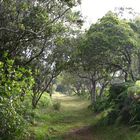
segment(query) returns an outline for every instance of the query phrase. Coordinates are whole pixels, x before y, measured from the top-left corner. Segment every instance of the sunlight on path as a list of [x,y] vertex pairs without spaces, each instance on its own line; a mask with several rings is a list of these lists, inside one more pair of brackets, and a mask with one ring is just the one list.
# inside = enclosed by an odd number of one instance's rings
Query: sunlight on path
[[63,139],[66,140],[93,140],[92,128],[90,126],[93,120],[93,114],[89,109],[88,111],[88,107],[90,103],[90,102],[86,100],[76,96],[68,96],[59,94],[55,94],[57,95],[53,96],[53,100],[57,100],[58,101],[61,103],[61,112],[65,114],[66,113],[65,117],[60,121],[59,119],[58,123],[59,125],[63,125],[60,123],[65,123],[65,125],[70,126],[65,133],[66,133]]
[[84,99],[84,100],[79,97],[75,96],[69,96],[61,94],[57,94],[53,96],[53,99],[56,100],[60,101],[62,108],[63,111],[79,111],[85,109],[87,109],[90,103],[88,102],[90,101],[88,101]]

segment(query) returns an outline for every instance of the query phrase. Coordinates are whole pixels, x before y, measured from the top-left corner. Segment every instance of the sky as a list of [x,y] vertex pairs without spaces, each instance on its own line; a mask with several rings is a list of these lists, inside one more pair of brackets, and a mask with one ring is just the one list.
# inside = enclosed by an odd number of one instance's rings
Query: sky
[[87,27],[91,25],[91,24],[96,22],[99,18],[103,17],[109,10],[114,10],[116,6],[117,7],[130,7],[134,9],[135,11],[140,13],[140,0],[82,0],[82,3],[80,7],[79,6],[81,13],[82,11],[82,14],[86,19],[85,27],[86,25]]

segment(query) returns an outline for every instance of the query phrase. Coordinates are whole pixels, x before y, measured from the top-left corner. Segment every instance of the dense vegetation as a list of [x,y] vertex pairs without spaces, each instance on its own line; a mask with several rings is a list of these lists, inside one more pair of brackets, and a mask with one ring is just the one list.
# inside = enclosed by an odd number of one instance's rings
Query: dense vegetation
[[[41,122],[48,121],[47,125],[57,125],[57,119],[61,121],[61,117],[66,117],[70,122],[74,121],[78,122],[77,126],[69,127],[71,128],[84,125],[90,125],[94,119],[92,112],[102,114],[96,125],[100,125],[109,128],[113,124],[129,126],[135,130],[139,129],[140,123],[140,48],[139,44],[140,40],[140,18],[135,16],[134,11],[129,8],[121,8],[115,13],[109,12],[95,23],[91,25],[89,29],[85,31],[82,30],[83,18],[80,12],[73,9],[82,2],[79,0],[40,0],[32,1],[26,0],[22,1],[16,0],[1,0],[0,3],[0,140],[38,139],[38,130],[33,128]],[[61,111],[61,102],[64,100],[51,100],[54,92],[60,92],[67,95],[75,95],[80,97],[75,97],[76,101],[82,100],[91,104],[84,104],[86,108],[85,112],[76,110],[67,111],[63,108],[63,116]],[[42,137],[39,139],[47,139],[54,129],[53,126],[41,126],[44,127],[44,138]],[[133,19],[123,19],[123,13],[125,11],[133,15]],[[81,123],[77,121],[70,117],[69,113],[73,113],[77,114],[77,118],[73,116],[76,119],[80,119]],[[66,125],[63,130],[69,130]],[[53,112],[46,110],[47,108],[54,111]],[[42,116],[43,113],[50,114]],[[72,104],[76,104],[72,99]],[[64,101],[69,103],[69,100]],[[46,130],[50,133],[45,133]],[[79,118],[81,112],[81,118]],[[51,121],[56,123],[51,123]]]

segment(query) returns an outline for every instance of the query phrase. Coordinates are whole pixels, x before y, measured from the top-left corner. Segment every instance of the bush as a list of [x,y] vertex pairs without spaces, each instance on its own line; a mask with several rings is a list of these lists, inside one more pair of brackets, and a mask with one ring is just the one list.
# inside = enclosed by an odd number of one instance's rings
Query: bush
[[[132,86],[134,84],[130,83],[123,83],[119,84],[115,84],[111,85],[110,89],[109,90],[109,100],[110,102],[115,101],[117,101],[120,94],[126,91],[127,91],[128,87]],[[121,96],[120,97],[121,99]]]
[[94,112],[99,113],[107,109],[108,107],[108,98],[106,96],[101,98],[99,97],[98,99],[97,97],[96,104],[93,105],[93,104],[88,107],[94,111]]
[[53,104],[52,103],[50,96],[49,97],[48,93],[44,93],[41,98],[38,104],[39,107],[47,107]]
[[6,105],[0,105],[0,132],[0,137],[4,140],[12,140],[12,139],[16,140],[16,139],[18,140],[23,138],[26,131],[25,129],[27,125],[26,122],[21,115],[17,113],[15,109],[12,105],[13,104],[6,104],[8,105],[4,104]]
[[53,103],[53,107],[55,111],[56,110],[59,111],[61,107],[61,103],[58,101],[57,101]]
[[1,62],[0,60],[0,136],[2,140],[14,140],[18,139],[19,140],[24,137],[23,136],[25,133],[26,122],[23,118],[23,108],[25,108],[25,106],[22,107],[21,105],[24,98],[26,96],[25,93],[27,94],[31,93],[31,91],[34,79],[30,76],[31,74],[32,73],[28,70],[22,67],[15,68],[14,65],[14,61],[12,60],[8,60],[5,55],[4,61],[6,62]]
[[140,102],[139,98],[140,96],[139,94],[140,88],[137,84],[131,83],[124,83],[122,84],[112,85],[110,88],[110,93],[108,97],[108,102],[110,103],[108,107],[111,110],[108,113],[106,120],[108,121],[108,124],[118,123],[122,123],[134,125],[135,124],[140,123]]

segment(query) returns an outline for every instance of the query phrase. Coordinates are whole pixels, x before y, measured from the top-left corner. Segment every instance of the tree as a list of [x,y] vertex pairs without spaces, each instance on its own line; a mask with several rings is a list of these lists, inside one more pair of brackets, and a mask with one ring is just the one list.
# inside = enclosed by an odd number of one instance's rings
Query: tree
[[75,35],[75,31],[81,26],[82,22],[80,19],[80,12],[72,12],[72,7],[76,6],[81,1],[75,1],[71,0],[67,1],[63,0],[58,1],[56,0],[31,1],[25,0],[26,1],[12,0],[12,1],[8,0],[6,1],[1,1],[0,6],[1,7],[0,14],[1,17],[0,22],[0,45],[1,43],[0,50],[0,58],[2,60],[4,52],[8,52],[8,57],[15,60],[15,65],[18,66],[31,67],[34,75],[35,81],[33,99],[33,104],[35,107],[41,97],[41,96],[47,89],[52,80],[59,74],[62,68],[63,64],[64,57],[64,53],[62,52],[65,48],[64,42],[65,38],[69,38],[68,37],[71,32],[71,39]]
[[109,12],[95,24],[91,25],[90,29],[87,31],[82,40],[81,43],[78,48],[80,53],[77,55],[80,57],[79,62],[82,67],[83,71],[87,74],[85,76],[81,76],[89,79],[91,84],[91,93],[92,103],[96,103],[96,89],[98,81],[104,79],[117,72],[121,72],[122,71],[125,76],[126,81],[127,79],[135,81],[135,78],[133,74],[131,66],[132,66],[132,61],[133,51],[136,45],[136,35],[132,29],[127,21],[120,19],[114,14],[110,12]]
[[135,54],[133,60],[133,64],[134,62],[133,68],[135,72],[135,76],[138,80],[140,77],[140,48],[139,44],[140,40],[139,41],[140,27],[140,21],[139,16],[137,17],[135,16],[134,20],[130,21],[130,23],[129,23],[132,29],[133,29],[137,36],[137,47],[135,51]]
[[66,71],[63,71],[57,80],[58,87],[59,86],[63,86],[64,90],[64,93],[68,93],[69,95],[74,94],[79,96],[83,96],[86,95],[87,91],[88,93],[88,84],[87,80],[80,78],[77,74],[73,72],[69,72],[65,70]]

